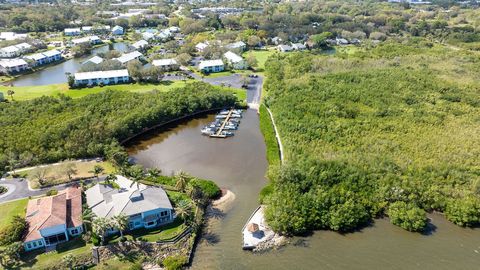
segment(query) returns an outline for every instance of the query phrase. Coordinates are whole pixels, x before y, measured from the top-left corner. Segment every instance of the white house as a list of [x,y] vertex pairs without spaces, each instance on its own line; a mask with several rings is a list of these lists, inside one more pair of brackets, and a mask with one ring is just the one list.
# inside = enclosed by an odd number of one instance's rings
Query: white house
[[60,192],[56,195],[29,200],[27,207],[26,215],[25,219],[28,224],[28,231],[25,236],[23,245],[26,251],[52,246],[62,242],[68,241],[71,237],[79,235],[83,232],[82,211],[82,198],[80,188],[76,187],[70,187],[65,190]]
[[79,72],[74,74],[74,86],[97,85],[102,83],[106,85],[113,84],[128,83],[130,79],[129,74],[127,68],[122,70],[97,71],[91,72]]
[[115,35],[123,35],[124,33],[124,28],[120,26],[117,25],[113,27],[112,30],[112,34]]
[[291,46],[293,50],[301,51],[302,50],[306,50],[306,46],[304,44],[298,43],[292,43],[292,46]]
[[143,58],[143,54],[138,51],[132,51],[134,52],[126,53],[117,58],[114,59],[117,60],[122,64],[124,65],[133,60],[138,59],[136,60],[140,60]]
[[229,51],[225,53],[224,54],[224,59],[225,57],[227,63],[234,69],[242,70],[243,69],[247,69],[248,67],[248,65],[245,59],[244,59],[240,56],[230,51]]
[[145,40],[140,40],[132,44],[132,47],[138,50],[141,50],[146,48],[147,46],[148,48],[149,43]]
[[179,70],[179,65],[177,61],[176,60],[172,58],[173,59],[163,59],[153,60],[152,63],[153,66],[159,67],[164,70],[169,71]]
[[142,35],[143,39],[148,40],[154,39],[155,38],[155,34],[150,32],[146,32],[142,33]]
[[20,43],[20,44],[8,46],[0,49],[0,57],[9,58],[15,57],[19,56],[24,53],[31,49],[32,47],[30,44],[26,43]]
[[89,59],[82,63],[84,64],[91,63],[97,65],[103,62],[104,60],[104,59],[98,56],[93,56],[93,57]]
[[74,45],[78,45],[84,43],[89,43],[93,45],[99,44],[103,42],[102,41],[98,36],[94,35],[92,36],[88,36],[80,38],[74,39],[71,40],[72,44]]
[[217,59],[215,60],[211,60],[201,61],[199,64],[199,70],[205,73],[209,73],[220,72],[224,70],[225,69],[223,61],[221,59]]
[[81,29],[82,32],[87,33],[91,33],[93,30],[93,26],[82,26]]
[[24,39],[28,37],[28,35],[26,34],[20,34],[13,32],[0,32],[0,40],[6,40],[8,41],[20,39]]
[[293,50],[293,48],[291,46],[287,45],[278,45],[277,48],[278,51],[283,52],[289,52]]
[[349,43],[347,39],[337,37],[335,40],[337,45],[348,45]]
[[50,50],[42,53],[38,53],[31,55],[26,56],[25,58],[29,59],[34,61],[34,66],[36,66],[50,63],[62,60],[62,56],[60,51],[53,49],[55,50]]
[[227,45],[225,47],[231,50],[239,50],[244,51],[246,48],[246,44],[242,41],[237,41],[239,42],[235,42]]
[[203,52],[208,46],[208,44],[206,43],[201,42],[197,44],[196,43],[195,47],[198,52]]
[[[145,184],[136,184],[124,177],[116,175],[117,179],[115,182],[120,188],[116,189],[111,186],[102,184],[98,184],[85,191],[87,204],[94,214],[98,217],[110,218],[122,214],[128,217],[129,230],[140,228],[151,228],[174,221],[173,207],[166,193],[162,188],[143,185]],[[109,233],[115,232],[113,229]]]
[[64,29],[64,35],[67,36],[74,36],[81,35],[82,32],[80,28],[68,28]]
[[28,68],[28,64],[25,60],[16,58],[18,59],[0,59],[0,72],[6,74],[10,74],[19,73],[27,70]]

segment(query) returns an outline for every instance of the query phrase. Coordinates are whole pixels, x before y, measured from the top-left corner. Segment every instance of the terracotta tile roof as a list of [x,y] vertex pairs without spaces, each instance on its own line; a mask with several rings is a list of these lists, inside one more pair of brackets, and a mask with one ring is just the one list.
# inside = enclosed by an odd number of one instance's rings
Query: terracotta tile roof
[[24,240],[26,242],[42,238],[40,231],[42,229],[58,225],[66,224],[67,228],[76,227],[82,224],[81,215],[82,211],[81,194],[81,190],[76,187],[70,187],[54,196],[40,198],[29,200],[27,207],[26,220],[29,226],[28,232]]

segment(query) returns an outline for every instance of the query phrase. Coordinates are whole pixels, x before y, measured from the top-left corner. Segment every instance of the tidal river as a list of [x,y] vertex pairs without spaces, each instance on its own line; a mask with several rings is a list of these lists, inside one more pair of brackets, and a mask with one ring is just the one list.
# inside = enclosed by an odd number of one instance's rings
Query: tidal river
[[212,221],[207,229],[207,235],[196,248],[191,269],[382,269],[480,269],[480,229],[464,229],[451,224],[440,215],[430,215],[434,228],[429,235],[410,233],[392,225],[386,220],[376,220],[371,226],[354,233],[343,234],[327,231],[319,231],[308,237],[292,239],[292,244],[277,251],[256,255],[241,249],[241,229],[251,213],[258,206],[258,193],[267,181],[264,177],[267,167],[263,138],[259,130],[257,111],[247,110],[234,137],[225,139],[213,139],[200,135],[200,128],[213,119],[213,115],[206,116],[161,129],[142,137],[128,147],[129,154],[139,163],[147,167],[158,167],[166,175],[181,169],[197,177],[215,180],[219,186],[230,189],[236,194],[236,199],[223,217]]

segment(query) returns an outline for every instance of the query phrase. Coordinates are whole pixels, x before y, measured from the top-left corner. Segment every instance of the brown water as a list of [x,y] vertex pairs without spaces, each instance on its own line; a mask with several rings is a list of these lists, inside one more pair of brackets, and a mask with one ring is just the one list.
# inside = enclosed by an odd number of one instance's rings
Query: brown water
[[328,231],[318,231],[309,237],[292,239],[293,244],[279,250],[256,256],[250,252],[241,250],[241,229],[251,213],[258,205],[257,200],[259,191],[266,182],[264,176],[267,166],[263,138],[258,127],[258,117],[255,111],[247,111],[234,137],[225,139],[214,139],[199,135],[201,127],[213,119],[212,115],[191,121],[166,129],[145,136],[129,147],[129,152],[138,162],[148,167],[158,167],[166,174],[182,169],[196,176],[215,180],[220,186],[232,190],[236,195],[236,200],[223,218],[212,221],[208,230],[208,240],[202,240],[195,252],[191,269],[377,269],[480,269],[480,229],[464,229],[451,224],[439,215],[431,215],[434,231],[428,235],[410,233],[392,225],[386,220],[376,220],[373,225],[358,232],[344,235]]

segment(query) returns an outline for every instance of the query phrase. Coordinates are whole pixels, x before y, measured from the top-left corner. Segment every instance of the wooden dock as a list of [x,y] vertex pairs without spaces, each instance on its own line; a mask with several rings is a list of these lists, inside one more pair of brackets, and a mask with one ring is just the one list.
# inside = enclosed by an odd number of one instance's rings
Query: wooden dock
[[225,126],[228,122],[230,119],[233,112],[233,110],[229,110],[229,111],[221,126],[217,131],[215,134],[211,134],[210,137],[215,138],[226,138],[227,136],[221,133],[224,131]]

